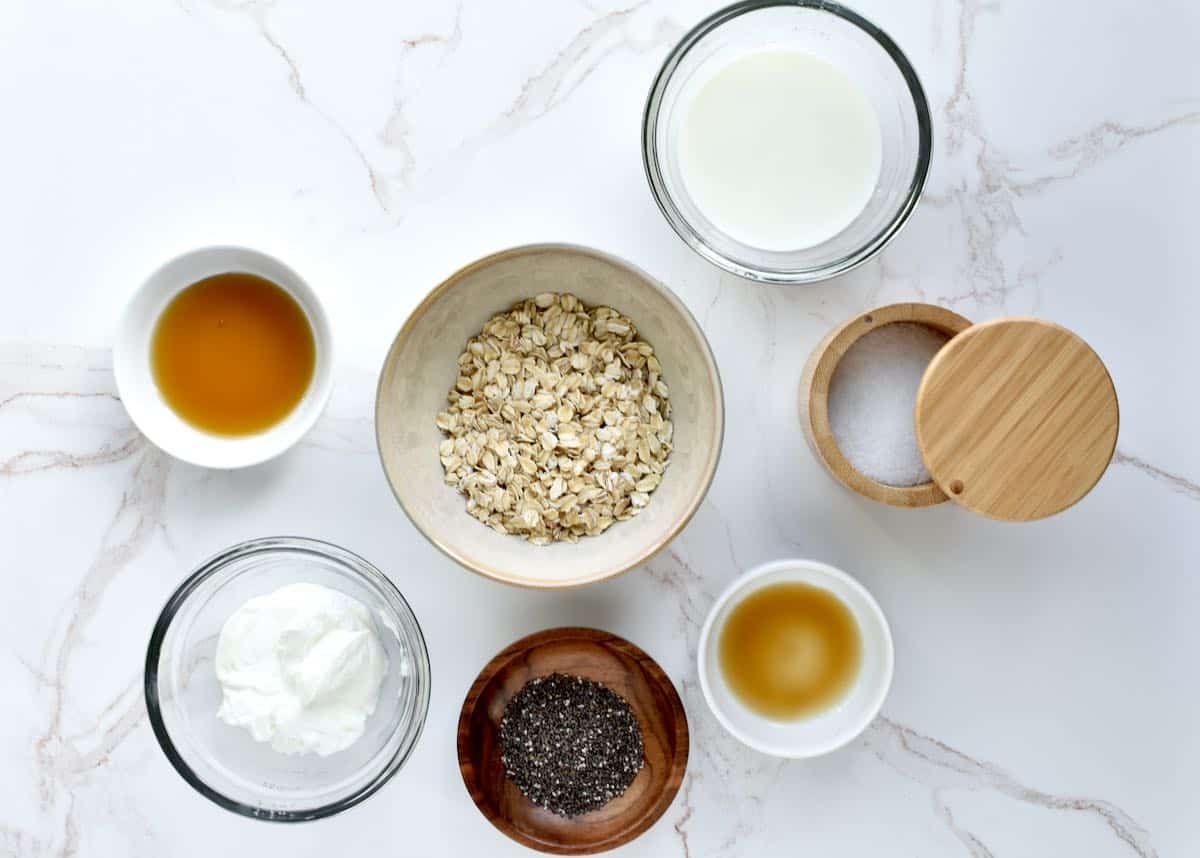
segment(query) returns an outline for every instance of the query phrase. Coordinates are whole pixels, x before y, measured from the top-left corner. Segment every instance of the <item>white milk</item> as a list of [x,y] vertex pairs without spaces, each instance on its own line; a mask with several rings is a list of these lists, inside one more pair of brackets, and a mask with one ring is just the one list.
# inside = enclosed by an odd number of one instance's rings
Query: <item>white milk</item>
[[868,97],[845,75],[828,62],[796,49],[772,48],[738,56],[699,84],[684,109],[678,140],[679,166],[688,192],[703,214],[721,231],[744,244],[771,251],[797,250],[817,245],[844,230],[866,206],[878,179],[881,163],[881,134],[878,118]]

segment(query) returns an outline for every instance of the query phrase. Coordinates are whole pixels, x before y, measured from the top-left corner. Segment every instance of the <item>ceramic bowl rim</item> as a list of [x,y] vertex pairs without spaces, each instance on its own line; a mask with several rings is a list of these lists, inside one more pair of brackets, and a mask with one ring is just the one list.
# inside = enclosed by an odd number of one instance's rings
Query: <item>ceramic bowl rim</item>
[[[861,734],[877,716],[890,690],[894,674],[894,644],[889,624],[880,606],[871,594],[857,579],[830,564],[806,559],[790,558],[767,562],[752,569],[731,582],[721,593],[707,615],[700,635],[697,653],[698,676],[702,694],[710,711],[726,731],[747,746],[764,754],[783,758],[802,759],[825,755],[847,745]],[[859,715],[847,719],[847,725],[831,741],[802,748],[790,746],[786,749],[758,739],[735,726],[715,700],[706,658],[715,621],[730,602],[750,590],[759,579],[777,572],[790,572],[796,570],[812,572],[843,584],[860,596],[871,619],[878,624],[883,642],[884,674],[869,702]]]
[[[561,242],[548,242],[519,245],[488,254],[456,270],[432,289],[410,313],[393,340],[381,365],[377,382],[374,420],[376,448],[380,464],[391,492],[412,525],[433,546],[460,566],[485,578],[506,584],[536,590],[571,589],[614,578],[648,561],[680,534],[694,516],[711,488],[723,449],[725,427],[724,390],[719,370],[706,335],[688,308],[670,288],[636,266],[615,255],[583,245]],[[587,256],[598,259],[632,274],[643,284],[659,292],[677,312],[679,317],[701,345],[705,363],[705,376],[716,392],[716,417],[715,443],[707,455],[702,486],[683,512],[662,535],[632,561],[585,578],[546,581],[511,575],[462,557],[453,547],[426,530],[413,516],[384,465],[380,401],[384,393],[384,375],[401,343],[412,335],[416,326],[435,301],[453,288],[469,274],[503,260],[546,252],[562,252]]]
[[[113,348],[113,371],[117,394],[135,426],[153,444],[176,459],[204,468],[230,470],[254,466],[278,457],[299,442],[313,427],[322,414],[332,392],[335,340],[328,315],[318,294],[306,278],[277,256],[245,245],[231,244],[212,244],[193,248],[168,258],[151,271],[127,299],[118,322]],[[210,259],[211,276],[243,270],[233,259],[252,256],[283,271],[291,282],[271,282],[295,300],[306,314],[313,334],[315,347],[313,375],[308,388],[288,416],[304,409],[303,419],[289,423],[288,417],[260,432],[245,436],[213,437],[220,439],[224,452],[221,456],[196,455],[184,444],[177,443],[174,430],[149,429],[142,396],[128,396],[134,385],[133,367],[144,362],[145,358],[131,354],[132,342],[147,328],[134,319],[133,310],[139,302],[147,299],[151,292],[166,292],[168,288],[158,282],[171,269],[195,258]],[[262,452],[246,456],[244,448],[251,441],[262,444]],[[166,406],[176,425],[187,425],[185,421]],[[151,329],[158,320],[157,316],[148,322]],[[175,290],[175,295],[186,289],[185,285]]]

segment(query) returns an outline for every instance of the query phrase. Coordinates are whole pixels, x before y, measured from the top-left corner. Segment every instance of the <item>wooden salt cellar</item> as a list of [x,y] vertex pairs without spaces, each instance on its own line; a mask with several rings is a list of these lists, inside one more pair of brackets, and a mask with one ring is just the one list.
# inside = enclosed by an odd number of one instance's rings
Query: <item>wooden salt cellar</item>
[[[877,308],[841,324],[819,343],[804,368],[801,387],[802,428],[815,454],[839,481],[865,497],[894,506],[923,507],[951,499],[973,511],[995,519],[1018,521],[1042,518],[1064,510],[1085,496],[1102,476],[1114,453],[1119,421],[1116,391],[1103,362],[1082,339],[1053,322],[1023,317],[1002,318],[976,325],[947,309],[923,303],[900,303]],[[917,395],[914,416],[918,447],[933,480],[914,487],[891,486],[872,479],[854,468],[837,447],[828,415],[828,392],[839,361],[856,341],[878,326],[900,322],[925,324],[950,338],[927,367]]]

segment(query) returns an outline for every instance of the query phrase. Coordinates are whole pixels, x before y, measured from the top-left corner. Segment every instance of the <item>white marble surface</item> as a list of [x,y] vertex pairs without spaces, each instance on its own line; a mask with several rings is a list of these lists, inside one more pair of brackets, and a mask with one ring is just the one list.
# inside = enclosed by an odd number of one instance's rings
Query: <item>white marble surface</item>
[[[461,697],[482,662],[521,633],[555,624],[588,623],[628,636],[659,659],[682,689],[691,719],[694,755],[682,794],[658,825],[619,855],[1191,856],[1200,853],[1200,673],[1200,452],[1196,393],[1200,184],[1200,8],[1189,0],[859,1],[910,55],[930,93],[937,151],[928,194],[909,226],[881,258],[823,289],[764,289],[717,273],[682,246],[654,208],[642,174],[637,140],[644,93],[668,46],[716,3],[705,0],[452,1],[8,0],[0,8],[0,259],[0,534],[6,595],[0,602],[0,854],[24,856],[519,855],[472,807],[455,767],[453,728]],[[428,287],[478,254],[522,241],[584,242],[624,256],[670,284],[700,317],[724,373],[729,418],[724,458],[710,497],[685,535],[646,568],[578,592],[540,594],[504,588],[459,570],[417,535],[392,500],[375,457],[370,423],[374,374],[392,334]],[[147,726],[140,688],[145,641],[163,600],[197,561],[236,540],[277,533],[309,534],[348,546],[386,569],[411,601],[427,632],[436,677],[429,725],[410,764],[371,801],[331,821],[284,828],[234,817],[194,793],[166,763]],[[872,304],[918,297],[977,318],[1035,312],[1078,330],[1109,363],[1122,403],[1118,461],[1079,507],[1039,524],[1006,527],[947,506],[912,514],[860,501],[832,483],[802,444],[793,399],[804,356],[829,326]],[[244,242],[283,255],[324,293],[340,342],[336,395],[307,442],[279,461],[239,473],[209,473],[170,461],[139,438],[114,395],[108,343],[123,302],[147,270],[181,249],[217,241]],[[870,586],[893,622],[897,677],[882,718],[853,746],[815,762],[782,762],[747,751],[722,734],[698,695],[693,659],[699,624],[714,595],[742,569],[788,554],[828,560]]]

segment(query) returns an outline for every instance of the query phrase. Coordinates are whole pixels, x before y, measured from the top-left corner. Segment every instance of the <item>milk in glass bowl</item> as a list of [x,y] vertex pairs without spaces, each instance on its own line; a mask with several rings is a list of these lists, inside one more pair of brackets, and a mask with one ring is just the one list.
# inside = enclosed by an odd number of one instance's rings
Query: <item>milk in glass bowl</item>
[[876,254],[903,226],[919,199],[931,161],[931,127],[928,103],[913,68],[893,41],[864,17],[830,2],[745,0],[712,15],[687,34],[668,58],[653,85],[646,108],[643,130],[644,163],[651,189],[668,222],[691,247],[714,264],[748,279],[777,283],[812,283],[848,271]]

